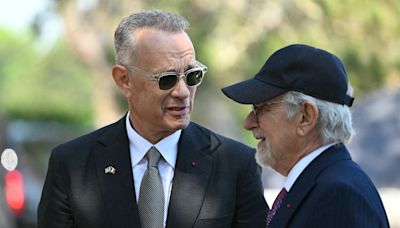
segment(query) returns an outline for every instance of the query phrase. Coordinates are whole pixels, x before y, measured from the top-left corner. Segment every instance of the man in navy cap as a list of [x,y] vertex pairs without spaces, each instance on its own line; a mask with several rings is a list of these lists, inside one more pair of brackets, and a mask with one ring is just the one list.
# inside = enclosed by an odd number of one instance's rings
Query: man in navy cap
[[244,128],[252,132],[258,141],[256,157],[258,163],[264,167],[269,166],[286,177],[284,185],[266,218],[268,227],[374,227],[389,227],[387,216],[381,200],[376,188],[370,179],[352,159],[344,144],[349,142],[353,134],[350,107],[354,100],[352,96],[345,69],[339,58],[329,52],[309,46],[296,44],[285,47],[274,53],[266,62],[259,72],[251,79],[223,88],[223,93],[231,99],[242,104],[250,104],[254,107],[245,120]]

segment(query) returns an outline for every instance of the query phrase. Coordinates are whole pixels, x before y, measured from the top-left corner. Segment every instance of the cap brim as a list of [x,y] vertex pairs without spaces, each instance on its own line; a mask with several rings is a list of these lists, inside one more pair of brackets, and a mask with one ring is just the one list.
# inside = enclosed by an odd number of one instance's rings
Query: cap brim
[[287,90],[268,84],[255,78],[252,78],[247,80],[222,88],[222,91],[226,96],[235,101],[242,104],[255,104],[270,100],[271,99],[287,91]]

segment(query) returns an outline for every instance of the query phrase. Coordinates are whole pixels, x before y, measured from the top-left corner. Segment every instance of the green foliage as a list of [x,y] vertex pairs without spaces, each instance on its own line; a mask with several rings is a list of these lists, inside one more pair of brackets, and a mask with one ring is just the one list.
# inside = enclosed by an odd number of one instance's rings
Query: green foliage
[[[75,12],[86,20],[79,22],[99,33],[93,35],[100,39],[107,63],[114,63],[112,33],[121,17],[138,10],[155,8],[180,14],[187,18],[191,25],[189,34],[195,46],[197,58],[208,66],[209,70],[205,80],[197,92],[196,111],[193,115],[194,120],[213,128],[222,124],[213,122],[216,112],[202,112],[210,107],[220,107],[218,115],[232,117],[225,120],[235,119],[237,123],[226,122],[222,125],[234,125],[241,129],[243,118],[248,112],[249,108],[232,102],[222,95],[219,88],[253,76],[273,52],[282,47],[294,43],[303,43],[319,47],[337,54],[344,62],[357,99],[364,94],[384,86],[400,86],[400,44],[397,39],[400,35],[400,0],[376,1],[352,0],[337,1],[327,0],[238,0],[232,1],[198,0],[188,1],[180,0],[162,1],[164,0],[110,1],[100,0],[96,6],[87,11]],[[60,41],[50,52],[45,53],[35,50],[31,43],[35,42],[26,34],[13,35],[2,31],[0,35],[0,106],[8,116],[35,119],[53,119],[76,122],[88,122],[92,115],[92,104],[90,96],[97,94],[91,84],[93,79],[81,64],[85,60],[75,52],[71,53]],[[66,4],[77,4],[72,1],[58,1],[59,15],[63,16]],[[123,104],[126,100],[118,98]],[[79,33],[71,37],[80,37]]]
[[48,52],[40,52],[34,48],[34,40],[27,34],[13,34],[3,30],[0,34],[0,61],[1,65],[0,92],[0,104],[6,115],[11,119],[22,119],[51,120],[74,123],[89,124],[91,120],[90,85],[90,78],[81,64],[73,58],[71,54],[62,43],[58,43]]
[[400,5],[399,1],[373,1],[351,0],[338,2],[327,0],[254,1],[239,0],[234,3],[228,2],[216,2],[211,0],[186,4],[179,12],[187,17],[192,25],[191,34],[198,52],[210,66],[210,74],[214,74],[213,79],[220,87],[254,75],[265,61],[268,56],[281,47],[293,43],[304,43],[326,49],[338,55],[344,62],[348,71],[350,79],[354,84],[355,90],[359,95],[386,85],[394,85],[386,79],[388,75],[395,75],[400,78],[398,66],[400,59],[398,38],[400,34]]
[[[165,1],[153,1],[149,2],[143,1],[151,8],[158,8],[179,13],[187,18],[191,24],[190,35],[196,48],[197,57],[209,67],[206,80],[198,90],[196,105],[196,110],[202,109],[206,111],[211,102],[216,102],[220,105],[227,105],[226,112],[217,114],[234,117],[237,123],[225,123],[231,125],[237,125],[239,130],[242,125],[244,115],[248,114],[248,107],[236,104],[218,93],[220,88],[238,81],[252,77],[261,67],[269,56],[278,49],[293,43],[303,43],[322,48],[334,53],[343,60],[355,92],[356,103],[362,95],[385,86],[400,87],[400,44],[397,39],[400,35],[400,2],[396,0],[380,1],[348,0],[343,1],[319,0],[287,0],[283,1],[263,0],[241,0],[231,1],[197,0],[185,2],[177,0],[167,6]],[[194,114],[194,119],[207,125],[212,128],[218,124],[212,122],[212,118],[201,115]],[[244,133],[244,139],[248,142],[248,134]],[[211,117],[217,113],[210,112]],[[223,132],[229,135],[231,132]],[[216,101],[220,99],[225,102]]]

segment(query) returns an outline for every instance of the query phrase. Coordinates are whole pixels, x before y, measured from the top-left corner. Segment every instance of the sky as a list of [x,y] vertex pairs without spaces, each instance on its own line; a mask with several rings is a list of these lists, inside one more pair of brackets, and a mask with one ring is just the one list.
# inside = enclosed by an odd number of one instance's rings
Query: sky
[[0,0],[0,26],[9,28],[15,30],[24,29],[29,23],[33,18],[36,12],[40,12],[42,10],[47,6],[48,0]]
[[[34,18],[37,13],[45,11],[49,4],[50,0],[0,0],[0,27],[6,28],[13,31],[20,32],[26,30]],[[62,31],[61,20],[55,15],[48,14],[42,26],[42,37],[39,39],[45,43],[51,43],[57,39]]]

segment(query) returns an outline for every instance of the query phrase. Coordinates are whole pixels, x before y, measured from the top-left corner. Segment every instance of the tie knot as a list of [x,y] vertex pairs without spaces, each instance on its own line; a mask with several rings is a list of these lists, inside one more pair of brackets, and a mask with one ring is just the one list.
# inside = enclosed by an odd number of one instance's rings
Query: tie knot
[[282,188],[282,189],[276,198],[271,209],[270,210],[267,215],[267,228],[269,224],[270,223],[277,212],[281,205],[283,200],[287,194],[288,193],[285,188]]
[[287,194],[287,190],[284,188],[282,188],[278,195],[276,199],[277,202],[278,200],[278,202],[283,200]]
[[148,167],[157,167],[159,161],[161,156],[158,150],[153,146],[149,149],[149,150],[146,155],[146,157],[148,161]]

